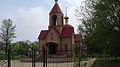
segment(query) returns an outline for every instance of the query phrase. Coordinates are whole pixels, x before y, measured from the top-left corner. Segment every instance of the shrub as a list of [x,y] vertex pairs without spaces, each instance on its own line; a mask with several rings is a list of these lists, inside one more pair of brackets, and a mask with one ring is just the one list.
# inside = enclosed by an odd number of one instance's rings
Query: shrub
[[18,56],[14,56],[13,55],[12,60],[18,60],[22,58],[19,54]]
[[7,56],[3,54],[0,54],[0,60],[6,60],[7,58]]

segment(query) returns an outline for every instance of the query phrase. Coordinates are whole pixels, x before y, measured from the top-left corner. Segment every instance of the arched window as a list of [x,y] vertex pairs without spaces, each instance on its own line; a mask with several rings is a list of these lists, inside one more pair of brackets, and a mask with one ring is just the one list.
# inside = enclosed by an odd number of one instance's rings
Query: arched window
[[53,25],[56,25],[57,17],[58,16],[54,15],[52,17]]

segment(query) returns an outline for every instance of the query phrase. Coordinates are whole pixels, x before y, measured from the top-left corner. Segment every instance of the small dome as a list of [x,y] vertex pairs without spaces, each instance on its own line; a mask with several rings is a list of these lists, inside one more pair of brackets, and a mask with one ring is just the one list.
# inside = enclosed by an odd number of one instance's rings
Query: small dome
[[69,25],[70,24],[65,24],[63,27],[61,35],[61,37],[72,37],[74,33],[74,29],[73,26]]

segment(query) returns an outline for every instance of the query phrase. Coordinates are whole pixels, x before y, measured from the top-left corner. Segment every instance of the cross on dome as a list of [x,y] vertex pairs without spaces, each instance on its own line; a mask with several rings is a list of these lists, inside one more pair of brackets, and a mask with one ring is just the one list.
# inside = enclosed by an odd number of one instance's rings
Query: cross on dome
[[65,23],[68,24],[68,21],[69,17],[67,15],[67,7],[65,8],[66,10],[66,14],[64,18],[65,19]]
[[58,1],[59,0],[55,0],[56,4]]
[[66,13],[65,17],[66,15],[67,17],[67,7],[65,7]]

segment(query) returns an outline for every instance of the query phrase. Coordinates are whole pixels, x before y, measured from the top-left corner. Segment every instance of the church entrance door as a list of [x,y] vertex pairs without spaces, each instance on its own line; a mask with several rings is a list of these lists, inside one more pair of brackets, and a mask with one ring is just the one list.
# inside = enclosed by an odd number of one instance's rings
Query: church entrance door
[[48,46],[49,51],[48,51],[50,55],[55,55],[57,52],[56,47],[57,49],[57,44],[53,43],[49,43],[47,44]]

